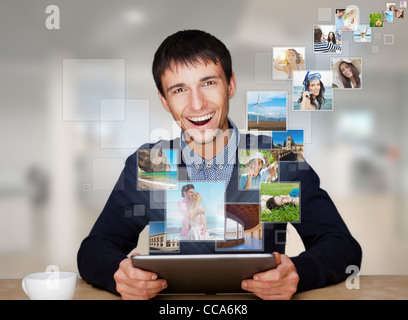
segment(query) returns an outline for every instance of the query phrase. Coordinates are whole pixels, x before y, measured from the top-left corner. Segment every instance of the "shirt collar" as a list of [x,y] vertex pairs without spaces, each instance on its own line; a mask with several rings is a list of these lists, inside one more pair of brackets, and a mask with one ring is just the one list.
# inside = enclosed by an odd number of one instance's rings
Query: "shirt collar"
[[235,159],[236,151],[238,147],[240,139],[240,135],[238,129],[232,120],[228,117],[229,127],[233,129],[231,136],[223,150],[212,159],[210,160],[206,160],[194,153],[187,143],[185,139],[184,131],[181,131],[180,147],[185,162],[187,166],[192,166],[192,165],[209,163],[220,164],[224,165],[229,163],[231,164],[235,164]]

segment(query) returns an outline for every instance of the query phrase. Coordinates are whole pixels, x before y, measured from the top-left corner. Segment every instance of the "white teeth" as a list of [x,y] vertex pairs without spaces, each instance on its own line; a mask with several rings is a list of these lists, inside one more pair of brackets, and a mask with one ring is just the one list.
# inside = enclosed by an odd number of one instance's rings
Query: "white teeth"
[[215,114],[216,113],[211,113],[213,114],[209,114],[205,116],[197,117],[193,117],[187,118],[191,121],[195,122],[204,121],[212,118]]

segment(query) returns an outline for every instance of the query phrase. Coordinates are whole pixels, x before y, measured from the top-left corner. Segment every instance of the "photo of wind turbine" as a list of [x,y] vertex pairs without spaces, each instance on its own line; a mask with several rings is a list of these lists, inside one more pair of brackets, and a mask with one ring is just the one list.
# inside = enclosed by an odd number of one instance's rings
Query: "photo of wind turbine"
[[272,131],[286,131],[287,127],[287,91],[248,91],[246,103],[247,107],[247,130]]
[[256,103],[249,107],[250,108],[256,107],[257,113],[256,123],[259,124],[259,107],[263,108],[261,109],[266,109],[259,103],[260,95],[261,94],[258,94],[258,98],[257,103]]

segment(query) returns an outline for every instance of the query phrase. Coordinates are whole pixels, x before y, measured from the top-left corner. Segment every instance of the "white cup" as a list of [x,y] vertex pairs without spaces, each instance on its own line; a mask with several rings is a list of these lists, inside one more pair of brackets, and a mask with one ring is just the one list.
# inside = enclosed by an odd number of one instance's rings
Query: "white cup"
[[31,300],[70,300],[74,296],[78,275],[74,272],[61,272],[58,271],[54,272],[45,272],[33,273],[25,276],[22,281],[22,285],[24,292],[28,295]]

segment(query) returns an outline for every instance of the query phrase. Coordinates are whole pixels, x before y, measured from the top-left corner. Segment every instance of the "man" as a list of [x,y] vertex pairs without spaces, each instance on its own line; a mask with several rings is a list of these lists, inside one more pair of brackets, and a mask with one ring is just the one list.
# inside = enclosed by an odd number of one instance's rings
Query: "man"
[[267,178],[270,176],[274,177],[276,174],[277,163],[274,162],[266,168],[262,169],[265,164],[265,160],[263,156],[260,152],[256,152],[249,160],[249,166],[247,172],[241,175],[240,180],[240,189],[251,189],[259,188],[261,183],[267,182]]
[[183,198],[182,200],[178,202],[178,207],[183,217],[183,222],[181,234],[181,240],[184,240],[186,237],[190,228],[189,216],[188,211],[188,202],[190,201],[191,197],[194,192],[194,185],[190,184],[189,184],[182,186],[181,194]]
[[346,11],[346,9],[336,9],[335,18],[335,23],[336,31],[338,31],[342,29],[344,25],[344,21],[343,18]]
[[[238,147],[262,149],[271,149],[272,142],[270,138],[263,136],[240,135],[236,125],[228,118],[229,100],[235,95],[236,81],[232,68],[230,53],[223,43],[208,33],[196,30],[179,31],[165,39],[156,52],[153,64],[153,73],[162,104],[182,129],[181,137],[174,140],[143,145],[140,149],[164,148],[180,149],[182,156],[178,169],[179,181],[224,181],[226,188],[226,203],[259,203],[259,190],[238,190]],[[258,274],[242,282],[241,287],[264,299],[290,299],[295,292],[316,288],[344,280],[347,266],[361,264],[361,249],[348,230],[326,192],[320,189],[318,176],[306,163],[301,171],[296,165],[284,164],[281,169],[281,181],[300,181],[302,186],[302,223],[294,225],[304,242],[306,251],[296,257],[290,258],[284,254],[286,234],[286,224],[264,224],[264,252],[276,252],[277,268]],[[140,233],[150,221],[161,221],[165,219],[164,192],[137,190],[136,152],[126,160],[125,167],[118,181],[119,188],[114,188],[106,205],[87,238],[85,238],[78,253],[78,266],[81,276],[91,284],[121,295],[123,299],[151,299],[167,286],[166,279],[157,279],[157,274],[134,268],[127,254],[136,247]],[[180,241],[180,254],[199,253],[216,253],[214,243],[210,241]],[[129,216],[123,213],[133,209],[135,205],[144,206],[146,214]]]

